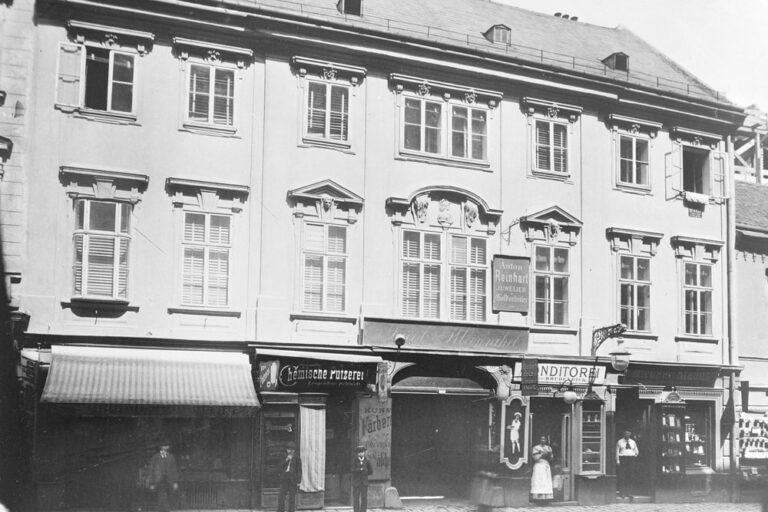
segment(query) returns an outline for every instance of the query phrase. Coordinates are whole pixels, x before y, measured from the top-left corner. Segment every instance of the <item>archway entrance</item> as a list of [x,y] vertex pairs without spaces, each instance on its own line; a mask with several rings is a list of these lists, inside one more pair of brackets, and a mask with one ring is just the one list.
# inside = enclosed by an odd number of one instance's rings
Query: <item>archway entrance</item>
[[413,366],[397,374],[392,391],[393,422],[392,441],[392,482],[402,497],[442,496],[448,498],[460,498],[469,496],[469,487],[475,470],[473,445],[478,432],[487,431],[488,413],[488,401],[494,382],[488,373],[475,368],[435,369]]

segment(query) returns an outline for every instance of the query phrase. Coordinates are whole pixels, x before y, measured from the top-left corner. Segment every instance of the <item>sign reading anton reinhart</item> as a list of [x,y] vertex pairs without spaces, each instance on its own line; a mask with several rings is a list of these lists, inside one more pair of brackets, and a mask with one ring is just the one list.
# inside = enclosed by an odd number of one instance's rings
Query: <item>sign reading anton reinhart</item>
[[530,258],[524,257],[494,255],[492,263],[492,289],[493,293],[492,300],[492,308],[495,311],[516,312],[529,313],[529,276]]

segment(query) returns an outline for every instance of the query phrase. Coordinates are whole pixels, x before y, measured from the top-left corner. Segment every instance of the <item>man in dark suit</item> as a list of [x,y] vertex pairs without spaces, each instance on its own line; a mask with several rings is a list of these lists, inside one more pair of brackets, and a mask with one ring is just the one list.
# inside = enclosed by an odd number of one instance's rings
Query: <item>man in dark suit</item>
[[285,512],[286,496],[288,500],[288,512],[295,512],[296,504],[296,494],[302,478],[302,466],[300,458],[295,453],[296,447],[294,443],[289,443],[286,447],[286,457],[280,466],[280,488],[278,498],[278,503],[277,512]]
[[170,499],[171,493],[178,490],[178,469],[175,457],[170,452],[170,442],[167,440],[162,440],[160,444],[160,448],[159,452],[153,455],[150,461],[150,490],[157,492],[157,508],[159,512],[170,512]]
[[357,455],[353,461],[352,468],[353,500],[353,504],[354,512],[366,512],[367,508],[367,498],[368,478],[373,472],[371,464],[366,455],[366,450],[365,446],[361,445],[356,448]]

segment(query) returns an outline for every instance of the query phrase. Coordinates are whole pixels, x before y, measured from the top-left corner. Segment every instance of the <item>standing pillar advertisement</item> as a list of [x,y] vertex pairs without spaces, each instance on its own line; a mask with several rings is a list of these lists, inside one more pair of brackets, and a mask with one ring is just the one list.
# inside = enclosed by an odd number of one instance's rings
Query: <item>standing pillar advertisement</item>
[[376,396],[371,397],[359,397],[359,414],[358,443],[366,447],[367,451],[367,456],[371,463],[373,471],[369,478],[370,483],[368,487],[368,506],[374,508],[380,508],[384,506],[384,491],[390,485],[391,477],[392,411],[392,402],[391,398],[382,399]]

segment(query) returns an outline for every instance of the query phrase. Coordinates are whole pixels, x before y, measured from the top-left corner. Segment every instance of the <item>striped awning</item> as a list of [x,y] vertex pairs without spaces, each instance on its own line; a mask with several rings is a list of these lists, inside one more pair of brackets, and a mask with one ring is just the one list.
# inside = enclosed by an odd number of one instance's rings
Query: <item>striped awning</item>
[[[222,408],[251,410],[259,406],[251,374],[251,366],[247,354],[226,352],[82,346],[53,346],[51,366],[40,402],[75,405],[84,404],[112,406],[143,406],[202,407],[213,410]],[[233,415],[231,410],[224,415]]]

